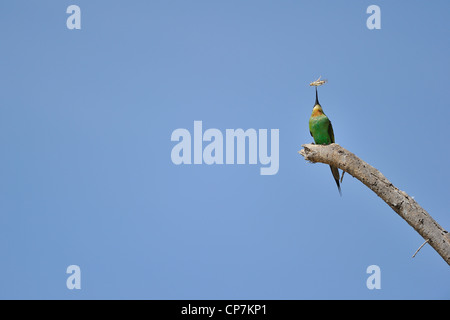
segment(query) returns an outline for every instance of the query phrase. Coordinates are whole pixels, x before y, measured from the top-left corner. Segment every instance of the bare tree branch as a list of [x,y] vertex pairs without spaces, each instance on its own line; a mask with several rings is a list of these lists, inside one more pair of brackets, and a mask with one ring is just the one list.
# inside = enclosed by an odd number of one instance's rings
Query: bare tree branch
[[420,250],[425,244],[429,242],[428,238],[416,251],[412,257],[413,259],[415,257]]
[[399,215],[423,237],[425,241],[429,243],[450,266],[450,234],[439,225],[414,199],[404,192],[395,187],[382,173],[362,160],[352,153],[337,144],[323,145],[305,144],[299,153],[308,161],[314,163],[318,162],[335,166],[346,172],[359,180],[374,192],[381,198]]

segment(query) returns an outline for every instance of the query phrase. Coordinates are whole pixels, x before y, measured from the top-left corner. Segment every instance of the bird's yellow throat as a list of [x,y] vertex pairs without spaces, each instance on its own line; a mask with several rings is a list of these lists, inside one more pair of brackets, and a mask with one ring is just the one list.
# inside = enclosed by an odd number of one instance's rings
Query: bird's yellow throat
[[319,105],[315,105],[313,109],[312,114],[311,116],[314,117],[319,116],[324,114],[323,111],[322,107]]

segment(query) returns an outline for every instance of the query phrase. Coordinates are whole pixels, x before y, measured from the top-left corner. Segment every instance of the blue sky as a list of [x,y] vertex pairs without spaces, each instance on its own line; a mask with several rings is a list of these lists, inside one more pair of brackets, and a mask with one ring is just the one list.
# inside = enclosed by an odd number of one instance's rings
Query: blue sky
[[[340,197],[327,165],[306,163],[298,153],[302,144],[312,142],[307,125],[314,101],[314,90],[307,84],[321,75],[330,82],[319,89],[321,105],[333,123],[336,141],[378,169],[393,183],[416,199],[445,229],[450,227],[448,124],[450,95],[448,88],[450,36],[448,25],[449,1],[387,1],[177,1],[2,1],[0,5],[1,70],[0,75],[0,299],[450,299],[450,268],[430,246],[425,246],[414,259],[410,258],[424,240],[372,192],[351,176],[345,175]],[[280,129],[279,173],[268,177],[259,174],[260,165],[173,165],[171,133],[179,127],[193,131],[194,120],[203,120],[203,129]],[[366,8],[373,3],[381,7],[381,30],[368,30]],[[74,4],[81,8],[81,30],[66,29],[67,7]],[[81,270],[81,290],[68,290],[66,267],[77,264]],[[381,271],[381,290],[368,290],[366,267],[377,264]]]

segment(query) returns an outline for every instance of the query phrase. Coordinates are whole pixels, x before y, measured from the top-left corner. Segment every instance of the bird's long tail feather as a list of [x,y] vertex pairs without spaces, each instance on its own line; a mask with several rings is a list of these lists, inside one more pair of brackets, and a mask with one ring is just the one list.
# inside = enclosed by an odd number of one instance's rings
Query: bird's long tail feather
[[330,168],[332,173],[340,194],[342,197],[342,194],[339,180],[340,176],[338,168],[330,165]]

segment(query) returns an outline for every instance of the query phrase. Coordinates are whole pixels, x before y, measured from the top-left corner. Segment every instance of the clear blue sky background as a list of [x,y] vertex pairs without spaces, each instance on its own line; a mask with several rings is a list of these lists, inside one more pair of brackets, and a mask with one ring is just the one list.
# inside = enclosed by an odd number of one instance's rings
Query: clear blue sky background
[[[349,175],[345,176],[340,197],[327,165],[306,163],[297,153],[303,143],[311,142],[307,123],[314,103],[314,90],[307,84],[322,74],[330,83],[320,88],[320,102],[333,123],[337,142],[379,169],[392,182],[417,200],[444,228],[450,228],[448,150],[450,28],[448,24],[449,1],[181,1],[8,1],[0,2],[0,298],[121,299],[450,299],[450,268],[430,246],[425,246],[414,259],[410,258],[424,240],[371,191]],[[280,129],[280,169],[276,176],[260,176],[259,165],[174,165],[171,161],[171,132],[179,127],[193,130],[193,120],[202,120],[204,128]],[[73,3],[81,6],[81,30],[66,29],[66,8]],[[73,264],[80,265],[82,290],[66,289],[66,267]],[[366,289],[366,268],[374,263],[381,268],[381,290]],[[372,3],[381,6],[381,30],[366,29],[367,9]]]

